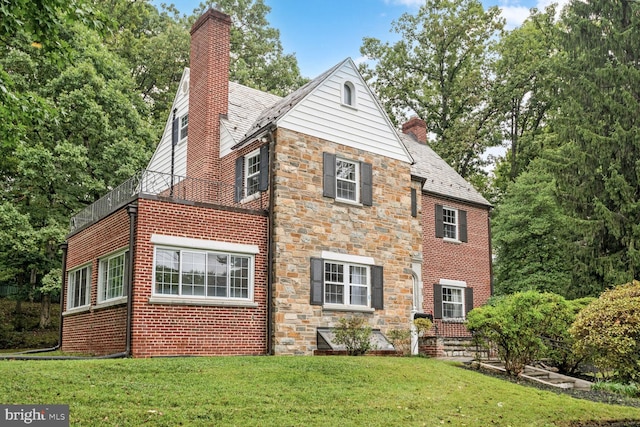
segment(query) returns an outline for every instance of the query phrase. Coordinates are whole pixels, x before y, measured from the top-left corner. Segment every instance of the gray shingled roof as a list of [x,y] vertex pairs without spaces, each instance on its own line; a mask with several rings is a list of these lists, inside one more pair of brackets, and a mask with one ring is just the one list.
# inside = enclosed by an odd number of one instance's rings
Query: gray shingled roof
[[328,70],[284,98],[281,98],[279,102],[262,112],[262,113],[249,128],[242,139],[238,140],[240,144],[244,143],[254,135],[277,121],[281,117],[292,109],[296,105],[316,88],[348,59],[346,59]]
[[425,179],[423,190],[430,193],[441,195],[445,197],[487,206],[492,206],[474,187],[463,178],[448,164],[427,145],[419,142],[414,137],[404,134],[400,134],[403,143],[416,162],[411,167],[412,175]]
[[227,119],[221,120],[232,135],[235,141],[241,141],[252,125],[264,111],[275,104],[282,99],[282,97],[244,86],[234,82],[229,82],[229,102]]

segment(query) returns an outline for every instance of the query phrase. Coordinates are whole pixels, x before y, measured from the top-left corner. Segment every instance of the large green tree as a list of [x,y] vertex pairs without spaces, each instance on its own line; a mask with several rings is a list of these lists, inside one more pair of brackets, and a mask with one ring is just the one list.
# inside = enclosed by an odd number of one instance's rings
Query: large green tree
[[566,60],[559,63],[558,73],[560,86],[558,113],[554,118],[554,130],[561,145],[553,154],[553,171],[558,188],[558,199],[567,214],[573,218],[572,227],[577,235],[575,250],[574,285],[593,295],[610,286],[631,281],[640,274],[640,133],[638,129],[640,125],[640,2],[629,0],[607,1],[576,1],[570,3],[562,15],[564,29],[561,35],[561,47]]
[[501,33],[503,26],[497,7],[485,10],[479,0],[427,0],[415,15],[405,14],[393,23],[392,31],[400,35],[400,41],[393,43],[384,43],[374,38],[365,38],[360,52],[375,63],[371,66],[364,64],[361,69],[396,124],[405,120],[408,114],[416,114],[426,122],[428,130],[436,136],[429,144],[464,177],[470,177],[479,172],[484,164],[482,156],[486,148],[500,144],[497,109],[491,102],[489,95],[493,80],[490,72],[492,57],[490,49],[495,37]]
[[502,126],[504,139],[507,146],[507,155],[496,163],[494,186],[498,193],[503,193],[509,182],[513,182],[532,160],[539,156],[549,141],[545,131],[548,118],[557,98],[555,64],[559,60],[558,49],[558,35],[555,6],[550,6],[543,13],[534,9],[529,17],[522,25],[504,34],[496,46],[497,59],[494,64],[495,83],[492,93],[493,104],[503,116]]

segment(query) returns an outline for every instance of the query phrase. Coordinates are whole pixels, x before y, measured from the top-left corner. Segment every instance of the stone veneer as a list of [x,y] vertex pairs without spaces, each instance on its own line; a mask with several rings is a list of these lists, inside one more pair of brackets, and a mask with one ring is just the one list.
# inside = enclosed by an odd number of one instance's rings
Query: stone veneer
[[[321,257],[322,250],[353,255],[372,257],[377,265],[384,267],[384,309],[363,313],[371,326],[385,333],[394,328],[409,328],[413,298],[413,277],[420,274],[412,271],[412,260],[420,258],[421,246],[420,220],[411,216],[411,186],[418,188],[420,184],[411,181],[410,164],[284,129],[278,129],[275,147],[274,166],[275,175],[271,183],[277,202],[273,212],[274,218],[273,244],[274,250],[274,350],[276,354],[312,354],[316,347],[316,328],[321,327],[334,327],[340,317],[356,314],[351,312],[329,310],[317,305],[310,305],[310,257]],[[351,160],[371,163],[373,167],[373,207],[343,203],[323,196],[323,152],[335,153]]]

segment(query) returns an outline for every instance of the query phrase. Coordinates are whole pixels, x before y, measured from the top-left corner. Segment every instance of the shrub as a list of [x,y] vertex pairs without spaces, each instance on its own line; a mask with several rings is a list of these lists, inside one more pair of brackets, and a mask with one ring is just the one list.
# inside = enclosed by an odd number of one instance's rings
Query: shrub
[[487,305],[473,310],[469,313],[467,326],[472,333],[489,346],[493,345],[496,349],[500,358],[504,362],[507,373],[511,375],[517,375],[523,370],[525,365],[543,356],[548,349],[547,342],[543,337],[560,337],[568,327],[572,318],[569,306],[564,298],[556,294],[533,291],[527,291],[491,299]]
[[605,378],[611,377],[625,383],[640,382],[640,281],[635,281],[601,293],[600,297],[582,310],[578,315],[570,330],[576,341],[575,349],[578,354],[591,359],[594,364]]
[[413,322],[417,330],[418,336],[424,336],[426,332],[427,332],[432,328],[433,324],[433,323],[430,319],[426,318],[418,318],[413,320]]
[[338,326],[334,329],[334,338],[336,343],[345,346],[349,355],[362,355],[371,349],[371,344],[370,340],[372,331],[370,326],[366,325],[366,319],[358,316],[354,316],[349,318],[340,318]]
[[393,345],[396,351],[397,351],[404,355],[408,355],[410,353],[411,345],[411,331],[408,329],[392,329],[387,333],[387,337]]
[[613,382],[598,381],[592,385],[592,390],[602,390],[615,393],[634,398],[640,397],[640,388],[634,383],[628,384],[624,384]]

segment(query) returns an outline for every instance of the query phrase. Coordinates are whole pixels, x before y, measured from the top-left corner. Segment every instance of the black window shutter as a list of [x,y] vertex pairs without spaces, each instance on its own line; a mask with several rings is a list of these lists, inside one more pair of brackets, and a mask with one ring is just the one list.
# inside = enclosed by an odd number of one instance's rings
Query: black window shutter
[[372,296],[371,302],[372,308],[377,309],[384,309],[383,274],[383,266],[371,266],[371,274]]
[[243,173],[244,157],[240,157],[236,159],[235,168],[235,190],[234,199],[237,204],[242,200],[243,188]]
[[312,256],[310,267],[310,305],[322,305],[324,293],[323,286],[324,271],[323,270],[323,260],[320,258],[313,258]]
[[417,192],[415,188],[411,188],[411,216],[413,217],[417,217]]
[[372,166],[370,163],[360,162],[361,188],[361,203],[366,206],[372,206]]
[[473,295],[473,288],[465,288],[465,318],[467,313],[472,310],[474,306]]
[[443,206],[441,205],[437,205],[436,203],[435,208],[435,234],[437,238],[441,238],[444,237],[443,216]]
[[325,197],[336,198],[336,158],[335,154],[328,153],[324,152],[323,155],[323,196]]
[[459,240],[463,242],[467,242],[468,238],[467,237],[467,215],[466,211],[462,210],[458,210],[458,228],[459,226],[458,234]]
[[172,145],[174,146],[178,143],[179,139],[179,130],[180,132],[179,119],[175,118],[172,123]]
[[268,181],[269,177],[268,173],[269,157],[269,145],[265,145],[260,148],[260,161],[259,184],[259,191],[267,191],[269,182]]
[[436,284],[434,284],[434,319],[442,319],[442,285]]

